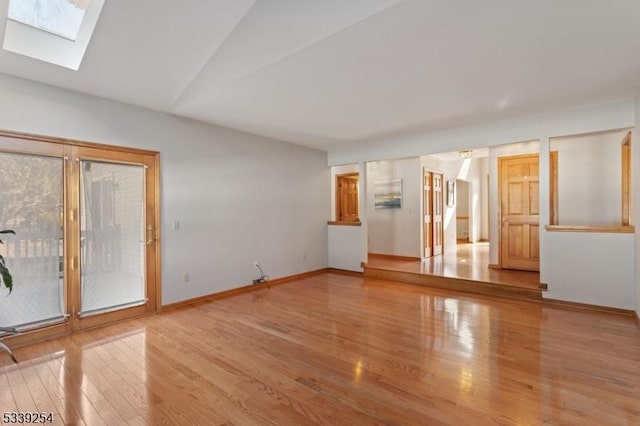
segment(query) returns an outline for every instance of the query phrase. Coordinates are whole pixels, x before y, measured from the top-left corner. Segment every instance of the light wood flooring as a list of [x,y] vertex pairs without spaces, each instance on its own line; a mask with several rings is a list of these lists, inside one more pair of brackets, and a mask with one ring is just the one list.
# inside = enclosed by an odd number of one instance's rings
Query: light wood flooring
[[538,272],[522,271],[489,268],[489,243],[458,244],[456,251],[447,253],[424,260],[400,260],[370,255],[367,264],[372,267],[428,275],[456,278],[535,289],[539,288],[540,282],[540,276]]
[[437,425],[640,425],[640,329],[631,317],[566,310],[531,302],[504,300],[351,276],[326,273],[271,288],[171,311],[17,349],[18,365],[13,365],[5,355],[0,360],[0,406],[3,411],[53,411],[57,424],[119,425],[312,424],[353,425],[386,424]]

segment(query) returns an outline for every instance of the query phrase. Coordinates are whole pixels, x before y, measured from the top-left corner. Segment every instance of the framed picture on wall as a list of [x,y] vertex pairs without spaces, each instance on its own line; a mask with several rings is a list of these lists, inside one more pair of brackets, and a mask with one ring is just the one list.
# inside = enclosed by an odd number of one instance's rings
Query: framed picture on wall
[[455,202],[455,182],[451,180],[447,181],[447,206],[450,207],[454,206]]
[[394,179],[378,180],[374,182],[374,207],[377,209],[400,209],[402,206],[402,178],[396,178]]

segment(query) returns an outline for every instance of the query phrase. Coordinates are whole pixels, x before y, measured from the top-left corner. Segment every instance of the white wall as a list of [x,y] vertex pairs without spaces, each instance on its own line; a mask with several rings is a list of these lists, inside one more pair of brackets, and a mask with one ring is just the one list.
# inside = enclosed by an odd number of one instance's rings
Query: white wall
[[[502,120],[454,129],[360,142],[345,146],[337,146],[329,152],[329,164],[343,164],[353,162],[409,157],[457,150],[478,148],[521,141],[540,140],[542,152],[549,151],[549,138],[633,127],[640,122],[640,100],[635,99],[635,94],[627,99],[615,102]],[[633,292],[635,264],[640,264],[640,241],[636,241],[636,251],[626,237],[615,234],[549,233],[542,227],[540,238],[541,248],[541,281],[549,284],[549,291],[544,297],[630,309]],[[547,224],[549,219],[549,169],[548,158],[543,155],[540,160],[540,195],[541,225]],[[563,268],[564,258],[555,256],[558,246],[565,250],[561,255],[580,260],[580,267],[572,268],[573,278],[568,280]],[[492,241],[497,241],[497,207],[490,212],[490,232]],[[491,173],[489,200],[497,204],[497,174]],[[611,281],[603,284],[600,272],[617,268]],[[640,277],[635,277],[636,309],[640,309]],[[586,250],[584,246],[594,242],[600,243],[609,251]],[[633,170],[640,170],[640,152],[632,147],[634,157]],[[633,173],[635,193],[640,186],[639,173]],[[636,208],[634,215],[636,224],[640,223],[640,209]],[[492,251],[491,263],[497,262],[497,251]],[[637,130],[633,144],[638,141]],[[626,263],[621,263],[618,259],[627,259]]]
[[[421,171],[419,158],[367,163],[366,197],[368,249],[370,253],[415,257],[421,257],[420,242],[420,223]],[[402,178],[402,184],[403,196],[401,209],[375,209],[374,204],[374,182],[385,179]]]
[[361,262],[366,261],[365,252],[366,248],[364,243],[365,239],[365,229],[364,224],[361,226],[352,226],[328,225],[328,243],[330,248],[328,256],[328,266],[332,268],[344,270],[362,272]]
[[367,140],[350,144],[333,146],[328,155],[329,165],[346,164],[362,161],[372,161],[414,157],[431,154],[492,146],[522,141],[538,140],[545,136],[563,136],[589,133],[598,131],[633,127],[635,123],[635,94],[631,95],[627,99],[604,104],[592,105],[557,111],[493,121],[471,126],[414,134],[398,137]]
[[621,143],[627,130],[571,137],[559,138],[550,140],[550,151],[557,151],[558,159],[558,225],[621,225]]
[[[0,128],[10,130],[161,151],[161,206],[163,303],[170,303],[249,284],[255,276],[252,260],[260,261],[266,273],[274,278],[327,267],[327,239],[326,222],[330,216],[330,197],[326,196],[331,184],[326,153],[177,117],[6,76],[0,75]],[[180,231],[173,231],[170,225],[174,219],[181,222]],[[191,273],[191,282],[183,283],[184,273]]]
[[634,234],[579,233],[546,232],[546,243],[541,261],[549,288],[544,297],[549,298],[633,310],[634,306]]

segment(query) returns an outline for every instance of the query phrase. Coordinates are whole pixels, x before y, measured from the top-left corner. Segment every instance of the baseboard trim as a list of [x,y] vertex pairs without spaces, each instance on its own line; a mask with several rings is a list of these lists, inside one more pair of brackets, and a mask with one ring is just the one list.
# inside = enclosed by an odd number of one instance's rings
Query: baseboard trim
[[373,257],[381,259],[395,260],[404,261],[421,261],[422,259],[421,257],[403,256],[385,254],[373,253],[368,253],[368,257]]
[[267,283],[253,284],[247,285],[232,289],[201,296],[185,300],[160,306],[159,312],[164,312],[199,303],[214,301],[246,293],[252,292],[257,290],[282,284],[301,279],[332,271],[330,268],[322,268],[320,269],[306,272],[283,277],[268,281]]
[[636,312],[634,312],[634,318],[639,328],[640,326],[640,315]]
[[363,272],[359,271],[354,271],[341,269],[333,268],[327,268],[327,272],[337,274],[345,275],[350,276],[363,277]]
[[503,269],[499,266],[501,265],[495,264],[488,264],[488,268],[490,269],[494,269],[498,270]]
[[542,303],[547,306],[563,308],[575,310],[580,310],[596,312],[605,313],[637,318],[635,311],[626,309],[609,307],[597,305],[574,302],[555,299],[543,298]]

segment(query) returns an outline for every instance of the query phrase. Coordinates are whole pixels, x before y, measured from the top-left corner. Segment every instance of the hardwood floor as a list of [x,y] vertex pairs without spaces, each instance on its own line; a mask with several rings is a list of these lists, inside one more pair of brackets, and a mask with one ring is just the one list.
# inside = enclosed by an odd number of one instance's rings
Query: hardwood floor
[[281,425],[322,424],[509,425],[528,424],[640,425],[640,329],[631,317],[559,309],[525,301],[509,301],[358,277],[327,273],[279,286],[208,303],[204,303],[17,349],[18,366],[3,356],[0,360],[0,405],[3,411],[52,411],[57,423],[100,425],[276,424]]
[[538,272],[510,270],[504,269],[489,269],[489,243],[482,242],[471,244],[458,244],[456,252],[450,252],[421,261],[396,260],[370,255],[367,264],[373,267],[389,269],[421,274],[458,278],[477,281],[536,289],[540,286],[540,276]]

